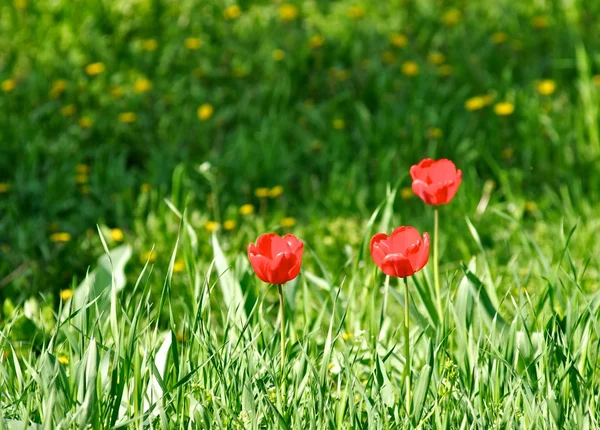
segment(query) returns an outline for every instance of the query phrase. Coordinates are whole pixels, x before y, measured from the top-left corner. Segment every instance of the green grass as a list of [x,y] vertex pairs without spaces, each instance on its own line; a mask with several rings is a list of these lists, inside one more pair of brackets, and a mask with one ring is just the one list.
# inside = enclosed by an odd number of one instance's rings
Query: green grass
[[[287,22],[280,17],[280,2],[240,0],[241,16],[227,21],[222,1],[154,1],[16,2],[0,4],[0,300],[0,427],[15,428],[18,421],[34,428],[351,428],[600,428],[598,243],[600,60],[600,5],[593,2],[527,2],[297,1],[297,18]],[[433,233],[433,211],[410,193],[409,167],[425,157],[449,157],[465,172],[457,197],[439,212],[443,320],[435,310],[432,263],[410,280],[411,405],[406,409],[404,285],[384,277],[371,261],[367,244],[372,234],[406,224]],[[256,280],[245,255],[246,245],[267,231],[292,232],[306,243],[302,275],[284,287],[287,339],[285,368],[281,370],[278,291]],[[484,108],[471,112],[464,107],[469,97],[492,96]],[[452,73],[444,77],[429,56],[441,52]],[[557,87],[552,94],[539,94],[537,81],[551,78]],[[512,115],[498,116],[493,107],[504,100],[515,106]],[[283,186],[282,195],[257,197],[257,188]],[[213,115],[201,121],[196,110],[206,102],[214,107]],[[104,72],[90,77],[86,65],[102,61]],[[135,92],[135,83],[144,77],[152,83],[147,92]],[[417,76],[403,74],[406,60],[419,65]],[[398,32],[406,36],[407,46],[396,46],[390,41]],[[186,49],[186,38],[200,38],[199,50]],[[132,124],[118,121],[122,112],[136,113]],[[309,45],[314,35],[323,35],[323,46]],[[457,23],[447,24],[453,10],[461,12]],[[156,50],[143,49],[147,39],[156,40]],[[239,213],[244,204],[253,204],[253,214]],[[280,62],[273,57],[276,48],[286,53]]]

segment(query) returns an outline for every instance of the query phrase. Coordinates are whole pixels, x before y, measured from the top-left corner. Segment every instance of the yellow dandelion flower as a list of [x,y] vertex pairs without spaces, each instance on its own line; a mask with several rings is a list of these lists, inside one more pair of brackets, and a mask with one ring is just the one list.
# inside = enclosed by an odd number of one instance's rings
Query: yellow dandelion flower
[[255,196],[259,198],[265,198],[269,196],[269,191],[271,191],[267,188],[262,187],[255,189]]
[[210,232],[214,232],[218,230],[220,226],[218,222],[208,220],[210,221],[206,221],[204,225],[205,229]]
[[508,116],[512,114],[514,112],[515,108],[513,104],[509,102],[498,102],[494,107],[494,112],[499,116]]
[[214,111],[214,107],[211,104],[207,103],[203,103],[197,110],[197,115],[200,121],[205,121],[212,117]]
[[287,22],[295,20],[298,16],[299,12],[297,7],[295,5],[289,4],[284,4],[279,7],[279,15],[281,20]]
[[436,52],[431,52],[428,56],[428,62],[434,65],[439,65],[443,64],[446,60],[446,59],[445,55],[439,52],[435,51]]
[[344,332],[342,335],[342,339],[346,341],[353,338],[353,333],[349,332]]
[[269,190],[269,197],[274,198],[276,198],[280,196],[284,193],[284,187],[280,185],[277,185]]
[[185,268],[185,262],[181,259],[177,259],[179,260],[176,260],[173,266],[173,272],[176,273],[182,272]]
[[151,189],[151,185],[147,183],[143,183],[140,187],[140,191],[146,193],[150,191]]
[[96,62],[94,63],[88,64],[85,69],[86,73],[90,76],[96,76],[104,72],[105,71],[105,67],[104,63],[100,62]]
[[8,93],[8,92],[12,92],[16,87],[16,81],[13,79],[7,79],[3,81],[2,82],[0,85],[2,89],[2,91]]
[[128,124],[133,123],[136,121],[137,117],[136,113],[132,112],[123,112],[118,115],[118,121],[122,123]]
[[146,40],[142,40],[141,45],[143,50],[147,51],[152,52],[156,50],[158,46],[158,42],[154,39],[144,39]]
[[447,64],[444,64],[439,67],[438,66],[437,73],[441,76],[446,77],[451,75],[453,72],[453,67]]
[[88,182],[88,177],[87,173],[85,174],[77,174],[75,178],[76,185],[77,184],[81,185],[83,184],[87,184]]
[[325,42],[325,38],[321,35],[316,34],[318,35],[313,35],[309,40],[309,46],[314,49],[323,46]]
[[513,148],[509,147],[506,148],[502,150],[502,158],[506,160],[512,159],[514,152]]
[[248,215],[252,214],[254,211],[254,206],[251,204],[245,204],[240,207],[239,212],[240,214],[245,216]]
[[49,96],[52,98],[57,98],[64,92],[67,87],[68,83],[65,79],[59,79],[54,81],[49,92]]
[[547,28],[549,25],[549,21],[548,17],[542,15],[534,17],[531,21],[531,24],[534,28],[539,29]]
[[414,198],[414,193],[411,187],[403,187],[400,191],[400,195],[403,200],[407,200],[412,198],[413,196]]
[[14,0],[13,4],[16,9],[21,10],[25,9],[27,7],[28,1],[26,0]]
[[491,39],[494,44],[502,44],[506,42],[508,38],[507,34],[503,32],[496,32],[492,34]]
[[345,128],[345,122],[343,119],[337,118],[332,121],[333,128],[337,130],[341,130]]
[[52,242],[61,243],[68,242],[71,240],[71,236],[69,233],[65,232],[58,232],[51,235],[50,234],[50,239]]
[[556,84],[555,81],[551,80],[544,80],[537,82],[536,87],[536,88],[539,94],[544,95],[550,95],[554,93],[556,88]]
[[197,50],[201,48],[202,43],[200,39],[191,37],[186,39],[185,38],[184,45],[188,50]]
[[133,91],[136,93],[141,94],[146,92],[151,89],[152,85],[151,81],[145,78],[142,78],[135,81],[133,87]]
[[443,133],[443,132],[440,128],[436,127],[432,127],[427,130],[427,134],[430,138],[434,139],[438,139],[442,137]]
[[596,86],[600,86],[600,74],[599,74],[592,76],[592,83]]
[[112,97],[116,99],[123,97],[124,93],[122,88],[118,86],[111,88],[110,92]]
[[148,263],[153,263],[155,262],[157,257],[155,252],[151,250],[149,251],[144,252],[140,258],[140,261],[143,263],[150,262]]
[[450,9],[443,14],[442,18],[442,22],[447,26],[453,26],[460,22],[461,18],[462,20],[462,15],[460,11],[456,9]]
[[415,76],[419,74],[419,65],[412,61],[407,61],[402,64],[402,73],[407,76]]
[[525,204],[525,211],[528,212],[533,212],[537,210],[537,204],[533,201],[527,201]]
[[288,228],[293,227],[296,223],[296,222],[295,218],[291,217],[286,217],[282,219],[281,219],[280,223],[282,227],[284,227]]
[[88,116],[84,116],[84,117],[79,118],[78,122],[81,128],[91,128],[93,124],[93,123],[92,119]]
[[234,230],[236,228],[237,224],[235,220],[225,220],[223,224],[223,228],[228,231]]
[[394,53],[390,51],[384,51],[381,55],[381,59],[383,63],[387,64],[391,64],[392,63],[396,60]]
[[406,36],[402,34],[398,33],[393,33],[390,37],[390,43],[394,46],[398,48],[400,48],[404,47],[408,44],[408,40]]
[[73,290],[71,289],[65,289],[60,291],[60,297],[63,301],[67,301],[69,299],[73,296]]
[[352,6],[348,8],[347,13],[348,17],[352,19],[359,19],[364,17],[366,12],[365,8],[362,6]]
[[233,20],[239,18],[241,15],[241,8],[236,4],[237,5],[232,5],[226,8],[223,13],[225,19],[228,20]]
[[85,164],[78,164],[75,169],[78,174],[86,174],[86,176],[89,172],[89,166]]
[[66,116],[64,117],[72,116],[75,112],[75,106],[72,104],[68,104],[70,105],[63,106],[60,110],[61,115]]
[[0,194],[2,194],[8,192],[10,189],[10,184],[8,183],[0,183]]
[[118,228],[114,228],[110,230],[110,235],[112,240],[116,242],[120,242],[123,241],[124,237],[124,234],[122,230]]
[[281,61],[286,58],[286,54],[283,50],[279,49],[275,49],[272,54],[273,59],[276,61]]
[[486,104],[484,98],[480,96],[476,96],[470,98],[466,100],[464,106],[466,110],[471,111],[476,111],[481,109],[485,107]]
[[69,359],[68,357],[64,355],[60,355],[58,358],[58,361],[63,365],[68,365],[69,363]]

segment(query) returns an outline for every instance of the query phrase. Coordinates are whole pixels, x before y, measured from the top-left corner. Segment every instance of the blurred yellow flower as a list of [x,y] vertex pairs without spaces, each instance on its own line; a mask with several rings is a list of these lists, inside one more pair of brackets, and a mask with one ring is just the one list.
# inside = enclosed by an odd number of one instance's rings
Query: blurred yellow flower
[[205,121],[212,117],[214,111],[214,107],[211,104],[207,103],[203,103],[197,110],[197,115],[200,121]]
[[118,115],[118,121],[123,123],[128,124],[135,122],[137,117],[136,113],[132,112],[123,112]]
[[144,253],[143,253],[140,259],[142,263],[147,263],[145,262],[153,263],[155,262],[157,257],[155,252],[151,250]]
[[404,47],[408,44],[408,40],[406,36],[402,34],[398,33],[393,33],[390,37],[390,43],[394,46],[398,48],[400,48]]
[[411,199],[414,195],[414,193],[411,187],[403,187],[400,191],[400,195],[402,199],[406,200]]
[[141,94],[147,92],[152,86],[152,85],[151,81],[145,78],[142,78],[135,81],[133,87],[133,91],[136,93]]
[[182,272],[185,268],[185,262],[181,259],[177,259],[174,263],[173,268],[173,272],[177,273]]
[[237,3],[226,8],[223,13],[225,19],[228,20],[233,20],[239,18],[241,15],[241,9]]
[[209,232],[214,232],[218,230],[220,226],[218,222],[208,220],[210,221],[206,221],[204,225],[205,229]]
[[253,213],[254,211],[254,206],[251,204],[245,204],[240,207],[239,211],[241,215],[249,215]]
[[427,130],[427,134],[430,138],[434,139],[438,139],[442,137],[443,133],[443,132],[440,128],[436,127],[432,127]]
[[87,173],[83,173],[85,174],[78,174],[75,176],[75,180],[76,184],[82,185],[83,184],[87,184],[88,182],[88,177]]
[[60,110],[60,113],[64,116],[66,117],[71,116],[75,113],[75,106],[72,104],[71,104],[63,106]]
[[71,240],[71,236],[69,233],[65,232],[58,232],[51,235],[50,236],[50,240],[53,242],[67,242]]
[[353,333],[349,332],[344,332],[342,335],[342,339],[346,341],[347,340],[352,339],[353,335]]
[[514,111],[515,108],[513,104],[509,102],[498,102],[494,107],[494,112],[499,116],[506,116],[511,115]]
[[124,93],[122,88],[118,86],[111,88],[110,92],[112,97],[116,99],[120,98],[122,97]]
[[600,86],[600,74],[597,74],[592,76],[592,83],[597,86]]
[[446,59],[445,55],[439,52],[435,51],[436,52],[431,52],[428,56],[428,62],[434,65],[438,65],[443,64],[446,60]]
[[531,20],[531,24],[534,28],[541,29],[545,28],[549,26],[549,19],[545,16],[541,15],[535,17]]
[[348,8],[347,13],[348,17],[352,19],[359,19],[364,17],[366,11],[364,7],[362,6],[356,6],[356,5]]
[[13,4],[16,9],[21,10],[25,9],[27,7],[28,1],[26,0],[14,0]]
[[154,39],[144,39],[146,40],[142,40],[141,45],[143,50],[151,52],[156,50],[158,46],[158,42]]
[[3,92],[10,92],[14,90],[16,86],[16,81],[13,79],[7,79],[3,81],[2,80],[1,87]]
[[73,290],[71,289],[65,289],[60,291],[60,298],[64,301],[65,301],[69,299],[73,296]]
[[387,64],[391,64],[392,63],[396,60],[394,53],[390,51],[384,51],[381,55],[381,59],[383,63]]
[[309,40],[309,46],[312,48],[318,48],[324,45],[325,39],[322,35],[313,35]]
[[145,193],[150,191],[151,189],[151,185],[147,183],[143,183],[140,187],[140,191]]
[[419,74],[419,67],[415,62],[411,61],[405,61],[402,65],[402,73],[407,76],[415,76]]
[[457,24],[461,20],[462,16],[461,12],[459,10],[455,9],[450,9],[444,13],[442,17],[442,22],[447,26],[452,26]]
[[269,196],[269,191],[271,191],[267,188],[262,187],[255,189],[255,196],[261,198],[265,198]]
[[284,4],[279,7],[279,13],[280,19],[287,22],[295,20],[298,16],[299,12],[297,7],[295,5],[289,4]]
[[332,121],[333,128],[337,130],[341,130],[345,128],[345,122],[343,119],[337,118]]
[[122,230],[118,228],[114,228],[110,230],[110,235],[112,240],[116,242],[120,242],[123,241],[124,237],[124,234]]
[[100,74],[104,72],[105,71],[105,67],[104,63],[100,62],[95,62],[97,63],[92,63],[87,65],[85,69],[86,73],[91,76],[95,76]]
[[555,81],[551,80],[543,80],[536,83],[536,88],[539,94],[544,95],[550,95],[554,93],[556,88],[556,84]]
[[443,77],[450,76],[453,72],[453,67],[447,64],[442,64],[444,65],[439,66],[437,70],[437,71],[440,76],[445,76]]
[[69,358],[67,356],[61,355],[58,357],[58,361],[63,365],[68,365],[69,363]]
[[0,194],[2,194],[8,192],[10,189],[10,184],[8,183],[0,183]]
[[476,96],[470,98],[466,100],[464,106],[466,110],[470,111],[474,111],[482,109],[486,105],[485,100],[482,96]]
[[76,172],[79,174],[86,174],[86,176],[89,172],[89,166],[85,164],[78,164],[76,167]]
[[236,228],[237,224],[235,220],[226,220],[225,222],[224,220],[223,226],[225,230],[230,231]]
[[273,198],[277,198],[278,197],[284,193],[284,189],[283,186],[279,185],[277,185],[269,190],[269,197]]
[[506,148],[502,150],[502,158],[506,160],[508,160],[513,157],[514,152],[513,148],[509,147]]
[[508,38],[507,34],[503,32],[496,32],[492,34],[491,39],[494,44],[502,44],[506,42]]
[[525,211],[528,212],[533,212],[537,210],[537,204],[533,201],[527,201],[525,204]]
[[65,79],[59,79],[54,81],[49,92],[49,96],[52,98],[57,98],[63,93],[66,88],[68,83]]
[[80,118],[79,118],[78,122],[81,128],[91,128],[93,124],[93,122],[91,118],[87,116],[85,116]]
[[276,61],[281,61],[284,59],[286,55],[284,51],[280,49],[275,49],[272,54],[273,59]]
[[282,219],[280,223],[282,227],[293,227],[296,223],[296,222],[295,218],[291,217],[286,217]]
[[189,50],[199,50],[202,44],[201,40],[198,38],[194,38],[190,37],[190,38],[185,39],[184,43],[185,47]]

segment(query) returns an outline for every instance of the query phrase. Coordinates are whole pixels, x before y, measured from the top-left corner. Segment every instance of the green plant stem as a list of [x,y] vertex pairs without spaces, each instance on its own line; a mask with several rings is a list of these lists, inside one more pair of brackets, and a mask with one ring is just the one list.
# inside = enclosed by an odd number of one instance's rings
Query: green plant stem
[[434,273],[434,282],[436,297],[437,304],[440,321],[443,321],[444,316],[443,315],[439,274],[439,252],[438,248],[439,236],[439,210],[437,205],[434,210],[434,220],[433,257],[434,263],[433,267]]
[[409,295],[408,282],[407,278],[404,278],[405,290],[405,303],[404,328],[405,342],[404,346],[405,360],[405,366],[404,371],[406,391],[406,408],[407,414],[410,414],[411,396],[411,386],[410,382],[411,378],[411,369],[410,346],[410,336],[409,313]]
[[278,283],[278,288],[280,307],[280,320],[281,328],[280,326],[281,350],[281,359],[282,391],[282,400],[285,405],[285,340],[286,342],[285,333],[285,320],[284,313],[285,315],[284,304],[284,298],[283,294],[282,285]]

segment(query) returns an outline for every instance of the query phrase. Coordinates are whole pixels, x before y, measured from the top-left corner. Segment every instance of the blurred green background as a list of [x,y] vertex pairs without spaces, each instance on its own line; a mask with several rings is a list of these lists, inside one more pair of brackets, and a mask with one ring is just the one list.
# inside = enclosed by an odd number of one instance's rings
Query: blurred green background
[[[43,292],[58,301],[58,292],[80,282],[103,251],[95,226],[99,224],[111,247],[126,241],[134,247],[133,277],[149,259],[165,271],[177,236],[178,221],[163,199],[187,213],[204,247],[206,266],[212,259],[209,236],[216,229],[230,252],[243,252],[247,243],[266,230],[298,231],[323,260],[341,269],[351,248],[361,241],[365,221],[385,197],[387,184],[400,185],[395,209],[400,221],[430,230],[431,215],[409,190],[408,168],[424,157],[451,157],[464,172],[464,182],[451,210],[445,212],[447,233],[447,261],[468,257],[473,245],[466,237],[465,216],[474,217],[485,245],[512,240],[506,230],[496,229],[497,218],[482,218],[488,199],[507,216],[529,225],[551,245],[542,224],[594,213],[599,192],[600,2],[569,1],[239,1],[63,1],[6,0],[0,6],[0,295],[18,300]],[[499,265],[513,257],[509,245],[495,247]],[[183,272],[183,261],[176,261],[175,273]],[[589,253],[586,240],[579,249]]]

